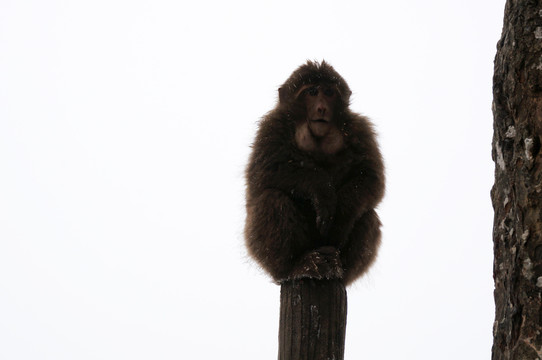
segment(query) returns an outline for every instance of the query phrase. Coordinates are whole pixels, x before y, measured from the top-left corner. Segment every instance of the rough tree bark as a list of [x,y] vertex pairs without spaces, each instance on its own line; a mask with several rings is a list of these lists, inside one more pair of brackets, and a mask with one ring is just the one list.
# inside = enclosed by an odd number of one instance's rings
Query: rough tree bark
[[345,339],[347,299],[345,287],[339,280],[324,280],[302,279],[281,284],[281,300],[279,334],[279,360],[343,360]]
[[540,153],[542,128],[542,0],[507,0],[502,36],[498,44],[495,62],[493,91],[494,135],[492,147],[492,155],[495,162],[495,184],[492,190],[492,201],[495,212],[493,233],[494,241],[494,269],[496,316],[494,326],[493,360],[522,359],[542,359],[542,170]]

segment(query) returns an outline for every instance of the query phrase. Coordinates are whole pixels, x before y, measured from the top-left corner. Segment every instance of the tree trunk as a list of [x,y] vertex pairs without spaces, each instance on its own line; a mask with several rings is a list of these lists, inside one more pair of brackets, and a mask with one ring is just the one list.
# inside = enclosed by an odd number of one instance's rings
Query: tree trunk
[[540,156],[542,125],[542,0],[507,0],[502,37],[498,44],[495,65],[493,92],[494,133],[492,157],[495,162],[495,183],[491,195],[495,212],[493,233],[494,243],[494,269],[496,316],[494,326],[493,360],[524,359],[542,359],[542,169]]
[[324,280],[302,279],[281,284],[281,298],[279,336],[279,360],[343,360],[345,339],[347,299],[345,287],[339,280]]

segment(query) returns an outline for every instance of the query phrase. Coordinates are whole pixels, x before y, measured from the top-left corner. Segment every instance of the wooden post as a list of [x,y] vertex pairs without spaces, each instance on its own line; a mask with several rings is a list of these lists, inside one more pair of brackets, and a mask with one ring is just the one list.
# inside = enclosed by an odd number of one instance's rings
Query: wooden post
[[338,280],[324,280],[303,279],[285,282],[281,286],[281,295],[279,337],[279,360],[344,360],[344,353],[347,307],[347,296],[345,286]]

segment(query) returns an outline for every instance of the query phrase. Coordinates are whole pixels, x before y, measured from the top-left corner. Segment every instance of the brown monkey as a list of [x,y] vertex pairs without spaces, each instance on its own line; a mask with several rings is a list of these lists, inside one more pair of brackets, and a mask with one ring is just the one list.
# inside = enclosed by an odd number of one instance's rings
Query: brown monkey
[[250,255],[278,282],[307,277],[319,279],[340,278],[348,285],[363,274],[374,261],[380,241],[380,221],[374,209],[384,196],[384,167],[370,120],[349,110],[350,89],[342,77],[328,64],[308,61],[294,72],[279,89],[279,101],[275,108],[261,119],[246,172],[247,190],[245,238]]

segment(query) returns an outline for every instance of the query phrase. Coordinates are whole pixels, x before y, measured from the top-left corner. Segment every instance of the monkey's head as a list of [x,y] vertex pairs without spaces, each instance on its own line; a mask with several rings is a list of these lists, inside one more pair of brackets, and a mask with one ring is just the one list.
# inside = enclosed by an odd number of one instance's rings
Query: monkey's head
[[336,152],[343,146],[343,141],[339,126],[344,110],[348,107],[351,91],[343,78],[328,64],[324,60],[320,63],[309,61],[294,72],[279,89],[279,106],[286,110],[295,121],[296,129],[296,143],[300,149],[308,151],[318,151],[331,154]]
[[297,68],[279,89],[279,104],[286,105],[297,99],[306,86],[325,84],[335,88],[342,104],[346,108],[349,104],[349,100],[352,93],[346,82],[334,69],[331,65],[324,61],[320,63],[312,61],[307,61],[307,63]]

